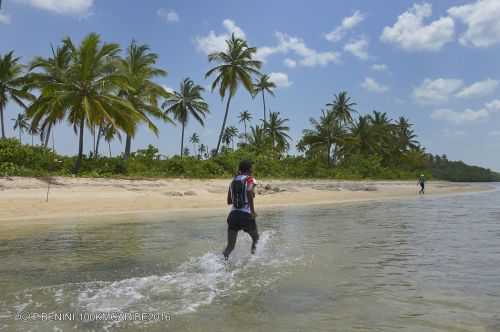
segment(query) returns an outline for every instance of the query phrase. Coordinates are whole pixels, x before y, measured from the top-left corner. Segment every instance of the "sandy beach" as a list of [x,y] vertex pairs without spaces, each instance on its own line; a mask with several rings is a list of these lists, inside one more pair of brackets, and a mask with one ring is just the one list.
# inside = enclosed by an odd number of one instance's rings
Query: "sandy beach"
[[[226,209],[225,201],[227,192],[228,180],[161,179],[157,180],[136,180],[54,177],[50,179],[50,189],[48,203],[46,199],[49,179],[10,177],[0,179],[0,222],[4,225],[8,223],[27,224],[35,220],[51,219],[50,223],[58,223],[72,217],[83,218],[95,216],[133,214],[149,212],[166,212],[202,209]],[[257,200],[258,208],[280,206],[322,204],[416,197],[418,188],[415,181],[345,181],[323,180],[264,180],[259,182]],[[428,195],[435,195],[481,191],[491,189],[487,184],[450,183],[446,182],[429,182],[427,188]]]

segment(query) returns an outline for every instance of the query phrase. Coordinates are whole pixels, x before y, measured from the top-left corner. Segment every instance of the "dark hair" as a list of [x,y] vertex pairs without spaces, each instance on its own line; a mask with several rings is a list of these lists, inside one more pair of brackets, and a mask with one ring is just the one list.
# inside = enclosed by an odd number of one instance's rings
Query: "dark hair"
[[252,167],[252,162],[249,160],[242,160],[239,164],[238,170],[240,171],[238,172],[246,173],[250,172]]

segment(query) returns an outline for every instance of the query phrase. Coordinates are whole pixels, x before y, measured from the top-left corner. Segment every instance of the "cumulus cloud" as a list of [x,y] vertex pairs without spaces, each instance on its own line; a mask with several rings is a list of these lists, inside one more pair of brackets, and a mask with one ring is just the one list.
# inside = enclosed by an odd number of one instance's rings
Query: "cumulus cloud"
[[295,60],[288,58],[287,57],[284,61],[285,66],[289,67],[290,68],[295,68],[297,66],[297,62]]
[[381,72],[386,71],[388,71],[388,69],[387,65],[383,64],[373,64],[371,67],[372,70]]
[[269,80],[274,83],[275,83],[277,87],[288,87],[294,83],[292,82],[290,82],[287,74],[286,73],[278,72],[271,72],[269,75]]
[[0,24],[9,24],[11,23],[11,19],[9,15],[3,14],[0,13]]
[[455,95],[460,98],[464,98],[483,97],[494,93],[497,88],[499,84],[499,81],[490,79],[485,80],[477,82],[471,85],[464,88]]
[[413,94],[414,98],[420,103],[426,104],[429,103],[436,103],[445,102],[449,100],[450,96],[457,92],[464,84],[462,80],[458,79],[447,79],[439,78],[433,80],[429,79],[425,79],[422,84],[414,89]]
[[395,45],[407,51],[436,51],[441,49],[446,43],[451,42],[454,38],[454,22],[452,18],[448,17],[443,17],[427,24],[423,21],[432,15],[432,5],[427,2],[422,4],[416,4],[407,11],[400,15],[394,25],[385,27],[380,38],[383,42]]
[[432,112],[431,118],[437,120],[441,120],[456,124],[463,124],[467,122],[475,121],[481,119],[487,118],[489,115],[488,111],[484,109],[475,110],[469,109],[460,112],[447,109],[439,109]]
[[373,78],[368,77],[367,76],[361,85],[363,88],[371,92],[379,93],[383,93],[388,91],[389,90],[388,86],[382,84],[377,82]]
[[34,7],[52,12],[57,14],[66,15],[86,15],[90,14],[91,9],[94,4],[94,0],[63,0],[65,1],[57,0],[17,0],[20,2],[28,4]]
[[285,33],[280,32],[276,32],[275,35],[278,41],[277,45],[272,47],[266,46],[258,48],[257,54],[256,56],[259,60],[264,61],[270,56],[276,54],[287,54],[292,53],[298,57],[298,60],[294,60],[296,65],[307,66],[305,67],[324,66],[330,63],[338,63],[340,58],[340,53],[333,51],[320,52],[313,49],[309,48],[301,38],[290,36]]
[[476,110],[470,109],[465,110],[460,112],[447,109],[440,109],[433,111],[430,118],[438,120],[443,120],[455,124],[462,124],[475,121],[482,119],[488,118],[492,113],[500,111],[500,100],[497,99],[485,104],[482,108]]
[[157,14],[161,19],[167,23],[174,23],[179,21],[180,19],[178,14],[175,10],[171,9],[161,8],[157,10]]
[[467,30],[459,38],[460,43],[464,45],[478,47],[488,47],[500,43],[500,1],[496,0],[478,0],[476,2],[459,6],[452,7],[448,10],[448,14],[452,17],[466,24]]
[[221,34],[217,34],[213,31],[210,31],[208,35],[202,37],[198,36],[196,39],[197,49],[207,54],[224,51],[226,48],[226,41],[232,36],[230,35],[234,33],[235,36],[239,38],[247,38],[244,32],[234,21],[229,19],[226,19],[222,22],[226,32]]
[[348,52],[362,60],[368,60],[370,57],[367,50],[369,43],[367,39],[363,37],[357,40],[355,40],[351,41],[344,46],[344,51]]
[[495,131],[490,131],[488,134],[488,136],[495,137],[500,137],[500,130],[493,130]]
[[343,18],[341,25],[337,27],[333,30],[325,35],[326,39],[332,42],[337,42],[343,39],[346,33],[361,23],[365,19],[365,15],[359,12],[361,11],[357,11],[351,16]]

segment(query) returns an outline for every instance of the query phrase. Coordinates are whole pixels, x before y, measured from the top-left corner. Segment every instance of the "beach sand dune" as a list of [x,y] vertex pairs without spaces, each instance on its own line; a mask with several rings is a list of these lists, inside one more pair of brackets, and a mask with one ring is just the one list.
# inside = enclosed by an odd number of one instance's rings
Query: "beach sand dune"
[[[65,218],[74,217],[83,218],[93,216],[131,214],[146,212],[177,211],[185,209],[221,209],[226,208],[225,202],[229,181],[220,179],[203,180],[193,179],[144,179],[138,180],[90,178],[53,177],[47,178],[9,177],[0,179],[0,223],[14,222],[28,225],[30,220],[50,219],[53,223],[64,222]],[[347,181],[325,180],[261,180],[258,186],[257,207],[309,205],[309,204],[351,202],[371,200],[402,198],[416,196],[418,189],[415,181]],[[429,182],[427,191],[431,195],[489,190],[489,186],[485,184],[451,183],[444,182]],[[46,201],[48,182],[50,182],[49,202]]]

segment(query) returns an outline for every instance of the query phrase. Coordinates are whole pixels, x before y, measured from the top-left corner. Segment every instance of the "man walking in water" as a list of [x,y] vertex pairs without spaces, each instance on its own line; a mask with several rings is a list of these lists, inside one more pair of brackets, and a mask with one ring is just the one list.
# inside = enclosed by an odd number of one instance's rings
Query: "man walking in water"
[[418,180],[418,185],[420,185],[421,189],[420,188],[419,194],[425,194],[425,181],[426,183],[425,175],[423,174],[421,174]]
[[257,215],[255,211],[254,204],[255,191],[256,182],[252,175],[252,161],[244,160],[239,163],[238,175],[233,178],[228,191],[227,200],[227,205],[232,205],[230,213],[227,219],[228,226],[227,237],[227,246],[223,253],[225,259],[227,260],[230,254],[233,250],[235,246],[238,232],[242,230],[249,234],[252,239],[251,253],[254,254],[259,237],[255,219]]

